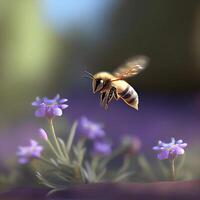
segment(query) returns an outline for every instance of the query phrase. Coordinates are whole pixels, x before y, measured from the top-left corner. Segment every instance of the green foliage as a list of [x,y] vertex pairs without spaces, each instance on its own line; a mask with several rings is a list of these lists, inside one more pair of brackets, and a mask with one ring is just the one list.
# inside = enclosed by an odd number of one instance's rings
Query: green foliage
[[126,159],[122,162],[122,166],[118,169],[113,169],[109,166],[112,161],[118,156],[124,152],[124,148],[120,147],[121,148],[115,150],[111,155],[107,156],[103,156],[99,155],[93,156],[87,153],[87,140],[81,137],[75,145],[74,139],[76,131],[77,126],[77,122],[74,123],[68,136],[66,142],[56,136],[56,134],[54,138],[55,131],[52,122],[50,122],[53,136],[47,142],[52,152],[45,157],[41,157],[41,161],[48,165],[45,169],[38,170],[36,173],[37,178],[39,179],[41,183],[53,189],[53,191],[61,190],[73,185],[99,182],[108,181],[121,181],[125,180],[133,174],[132,170],[130,170],[130,159]]

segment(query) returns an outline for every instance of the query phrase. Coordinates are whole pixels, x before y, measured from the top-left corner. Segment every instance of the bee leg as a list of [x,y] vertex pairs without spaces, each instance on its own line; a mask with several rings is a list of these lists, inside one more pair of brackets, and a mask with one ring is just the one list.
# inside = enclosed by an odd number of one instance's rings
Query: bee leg
[[103,106],[106,111],[108,109],[108,105],[107,101],[109,93],[107,92],[103,92],[102,94],[101,92],[100,101],[101,105]]
[[106,109],[104,110],[108,110],[108,104],[105,104],[104,108]]
[[109,93],[107,92],[106,94],[106,91],[104,95],[103,92],[101,96],[101,101],[102,105],[105,109],[106,111],[108,108],[108,99]]
[[107,92],[103,92],[102,94],[101,92],[100,99],[101,105],[103,105],[104,99],[105,101],[106,93]]
[[102,102],[103,107],[104,105],[105,110],[109,109],[108,108],[108,105],[113,98],[114,94],[114,91],[112,87],[110,90],[110,91],[105,94],[105,96],[103,96],[104,98]]
[[117,100],[119,100],[119,95],[118,97],[117,91],[115,87],[112,87],[113,92],[114,94],[114,98]]
[[112,87],[109,92],[108,95],[107,100],[107,104],[111,101],[114,95],[114,89],[116,88]]

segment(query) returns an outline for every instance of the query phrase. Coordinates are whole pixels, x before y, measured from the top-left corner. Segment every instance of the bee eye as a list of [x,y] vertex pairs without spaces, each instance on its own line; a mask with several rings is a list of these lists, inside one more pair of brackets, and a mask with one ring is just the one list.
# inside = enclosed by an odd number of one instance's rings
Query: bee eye
[[103,89],[104,85],[104,81],[101,79],[96,79],[93,84],[93,91],[94,93],[99,91]]

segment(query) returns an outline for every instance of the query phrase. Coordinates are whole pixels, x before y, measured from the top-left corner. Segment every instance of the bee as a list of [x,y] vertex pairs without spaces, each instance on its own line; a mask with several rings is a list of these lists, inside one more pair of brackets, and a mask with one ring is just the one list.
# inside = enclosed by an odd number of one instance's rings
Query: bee
[[127,105],[137,110],[138,110],[138,108],[139,100],[138,95],[134,88],[128,83],[124,80],[130,77],[134,76],[141,72],[144,68],[145,69],[149,61],[149,59],[145,56],[138,56],[132,58],[128,60],[122,65],[117,68],[112,74],[107,72],[99,72],[93,75],[85,70],[86,75],[88,75],[84,77],[92,79],[92,86],[93,92],[94,94],[98,92],[100,93],[100,100],[101,104],[105,109],[106,110],[108,109],[108,105],[114,97],[115,101],[116,100],[122,99]]

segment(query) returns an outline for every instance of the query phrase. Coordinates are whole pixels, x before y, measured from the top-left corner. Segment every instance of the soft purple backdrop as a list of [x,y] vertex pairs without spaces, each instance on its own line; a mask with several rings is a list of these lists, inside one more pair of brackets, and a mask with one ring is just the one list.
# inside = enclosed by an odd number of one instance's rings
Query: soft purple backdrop
[[[198,94],[178,95],[172,95],[144,94],[140,94],[140,100],[139,111],[134,110],[121,101],[111,103],[107,112],[99,104],[99,96],[91,94],[91,91],[86,91],[86,94],[82,92],[78,94],[61,94],[62,97],[68,98],[69,107],[64,112],[64,118],[71,123],[82,116],[86,116],[90,119],[97,122],[103,123],[108,137],[118,143],[122,137],[128,134],[138,136],[142,142],[142,151],[151,152],[152,146],[155,146],[158,140],[162,140],[169,143],[171,137],[175,137],[177,139],[182,139],[188,143],[188,150],[193,144],[197,144],[200,140],[199,134],[200,134],[200,102]],[[39,139],[37,131],[41,126],[42,122],[46,128],[45,120],[41,121],[38,119],[32,117],[34,114],[34,107],[30,116],[34,121],[26,120],[20,123],[16,126],[6,130],[1,130],[2,134],[0,142],[0,159],[8,159],[11,157],[15,157],[15,153],[18,145],[23,145],[28,144],[30,138]],[[59,120],[57,117],[55,124]]]

